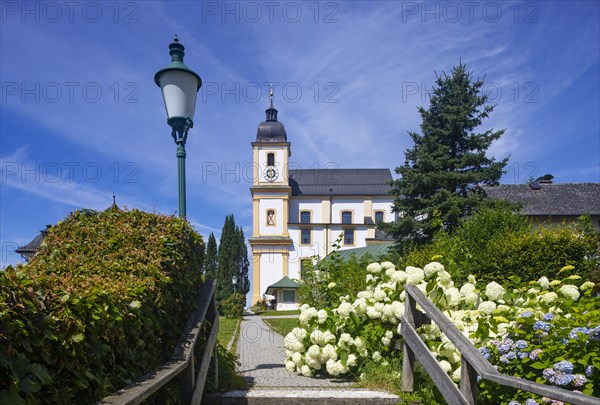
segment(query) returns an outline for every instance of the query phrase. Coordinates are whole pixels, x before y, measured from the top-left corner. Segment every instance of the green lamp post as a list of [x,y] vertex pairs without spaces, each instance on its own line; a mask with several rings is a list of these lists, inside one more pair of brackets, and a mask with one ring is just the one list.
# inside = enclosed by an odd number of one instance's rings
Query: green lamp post
[[189,68],[183,63],[184,47],[175,35],[174,41],[169,46],[172,61],[168,66],[158,71],[154,76],[154,80],[161,89],[167,113],[167,123],[172,129],[172,136],[177,146],[178,174],[179,214],[181,218],[186,218],[186,192],[185,169],[185,159],[186,155],[185,146],[189,129],[193,127],[193,122],[196,100],[196,95],[202,84],[200,76]]

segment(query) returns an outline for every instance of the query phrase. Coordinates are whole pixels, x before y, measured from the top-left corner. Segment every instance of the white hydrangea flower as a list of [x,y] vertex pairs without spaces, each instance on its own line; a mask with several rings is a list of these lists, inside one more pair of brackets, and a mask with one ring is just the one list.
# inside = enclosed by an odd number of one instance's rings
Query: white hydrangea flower
[[308,350],[306,355],[314,358],[319,358],[321,355],[321,349],[317,344],[310,346]]
[[472,285],[476,285],[476,280],[475,276],[471,274],[472,275],[469,275],[467,279],[469,283],[474,284]]
[[495,282],[490,282],[486,287],[486,294],[488,298],[488,300],[493,301],[497,301],[501,299],[505,293],[506,291],[501,285]]
[[426,265],[425,265],[423,269],[425,274],[425,277],[428,278],[440,272],[444,271],[444,266],[441,264],[437,262],[432,262]]
[[308,304],[304,304],[300,307],[300,311],[302,312],[306,310],[310,307]]
[[357,294],[358,299],[359,298],[362,298],[366,300],[372,298],[372,293],[369,291],[362,291]]
[[327,287],[329,288],[327,289],[333,289],[337,284],[334,282],[330,282],[332,283],[329,283]]
[[496,304],[494,302],[490,301],[485,301],[479,304],[478,310],[483,313],[488,314],[492,314],[496,308]]
[[330,344],[328,344],[322,349],[321,354],[321,363],[326,363],[327,361],[331,359],[335,361],[336,359],[337,361],[337,354],[335,348]]
[[379,351],[374,351],[372,357],[375,362],[377,362],[381,361],[382,357]]
[[452,367],[450,363],[446,360],[441,360],[439,363],[442,369],[447,373],[449,373],[452,369]]
[[459,305],[461,300],[461,298],[460,291],[455,287],[451,287],[444,292],[447,302],[450,307],[455,307]]
[[381,265],[382,268],[387,270],[388,269],[395,269],[395,265],[392,263],[388,261],[384,262],[382,262]]
[[347,367],[352,367],[356,366],[356,363],[357,359],[356,355],[352,354],[351,353],[348,357],[346,364]]
[[386,291],[384,291],[378,287],[377,287],[374,292],[373,296],[376,301],[384,301],[387,296],[385,292]]
[[395,272],[395,268],[393,267],[391,268],[387,268],[385,271],[386,276],[391,277],[391,275]]
[[347,302],[342,302],[337,309],[337,312],[339,316],[343,318],[348,317],[353,310],[353,305]]
[[455,383],[459,383],[461,379],[461,366],[459,366],[452,374],[451,378]]
[[296,370],[296,366],[294,362],[292,361],[286,361],[285,364],[286,369],[290,372],[294,372]]
[[527,292],[529,294],[538,294],[540,292],[539,288],[531,287],[533,288],[528,289]]
[[575,301],[579,299],[580,295],[578,288],[574,285],[570,285],[566,284],[567,285],[562,285],[559,290],[559,292],[567,298],[571,300]]
[[537,282],[541,287],[544,290],[546,290],[550,288],[550,283],[547,277],[543,276]]
[[289,333],[288,333],[284,339],[284,348],[292,352],[303,352],[305,348],[302,342],[295,334],[291,332]]
[[436,279],[438,283],[442,286],[449,288],[449,287],[453,286],[453,282],[451,276],[447,271],[443,270],[444,271],[439,272],[437,277]]
[[354,344],[357,349],[362,349],[364,347],[364,343],[360,337],[356,337],[354,340]]
[[558,299],[558,295],[554,292],[549,292],[541,296],[541,299],[544,303],[549,304],[553,302],[557,299]]
[[291,334],[295,336],[299,341],[302,341],[306,337],[308,333],[305,329],[297,327],[296,327],[292,329]]
[[312,331],[310,335],[310,339],[312,343],[318,345],[323,346],[330,342],[335,342],[335,337],[331,332],[327,330],[328,331],[323,332],[318,329],[316,329]]
[[[377,319],[381,318],[382,314],[382,307],[378,310],[377,306],[369,306],[367,309],[366,313],[369,318],[372,319]],[[376,304],[380,304],[382,303],[378,303]]]
[[368,283],[374,281],[375,278],[374,278],[372,274],[367,274],[366,277],[366,282]]
[[497,307],[497,311],[504,313],[504,312],[508,312],[512,309],[509,306],[505,305],[498,305]]
[[366,269],[368,273],[377,273],[381,272],[382,268],[382,266],[378,263],[372,263],[368,265]]
[[[323,324],[327,319],[328,316],[326,311],[322,309],[323,310],[319,310],[317,314],[318,322],[319,324]],[[349,303],[348,305],[350,305]]]
[[322,369],[321,368],[321,364],[320,359],[319,357],[314,357],[307,355],[305,359],[306,365],[307,365],[313,369],[318,370]]
[[297,367],[303,363],[302,355],[298,352],[296,352],[292,355],[291,360]]
[[406,283],[409,284],[413,284],[417,285],[421,283],[424,279],[425,274],[424,273],[422,269],[415,267],[409,266],[407,267],[406,268],[407,278]]
[[[367,304],[365,299],[363,298],[358,298],[352,305],[352,307],[355,311],[357,315],[362,315],[362,314],[366,313],[367,308]],[[339,308],[338,310],[338,315],[339,313]]]
[[384,335],[381,339],[382,344],[385,346],[386,346],[390,345],[391,341],[391,339],[390,339],[385,336]]
[[403,271],[399,270],[401,271],[394,271],[392,275],[390,276],[391,280],[391,281],[403,284],[405,283],[408,277],[407,273]]
[[468,293],[475,292],[476,288],[474,284],[469,283],[465,283],[460,289],[460,293],[463,295],[465,295]]
[[303,376],[308,377],[312,377],[313,375],[311,368],[307,365],[303,365],[301,368],[301,372]]

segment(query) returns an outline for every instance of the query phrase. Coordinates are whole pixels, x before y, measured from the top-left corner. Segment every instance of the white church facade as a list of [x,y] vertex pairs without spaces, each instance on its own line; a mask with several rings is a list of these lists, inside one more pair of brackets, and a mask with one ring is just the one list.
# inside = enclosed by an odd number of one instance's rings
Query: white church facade
[[253,256],[253,304],[266,296],[272,296],[275,309],[295,309],[297,305],[296,295],[297,283],[293,280],[300,280],[302,276],[302,266],[315,255],[325,257],[331,252],[333,244],[341,237],[340,250],[362,247],[383,241],[383,233],[377,230],[377,223],[382,221],[389,222],[395,219],[392,209],[393,197],[389,194],[391,174],[389,169],[290,169],[291,144],[288,140],[284,125],[277,120],[277,111],[272,104],[266,111],[266,120],[259,125],[255,142],[252,142],[254,170],[251,190],[253,207],[253,232],[249,240]]

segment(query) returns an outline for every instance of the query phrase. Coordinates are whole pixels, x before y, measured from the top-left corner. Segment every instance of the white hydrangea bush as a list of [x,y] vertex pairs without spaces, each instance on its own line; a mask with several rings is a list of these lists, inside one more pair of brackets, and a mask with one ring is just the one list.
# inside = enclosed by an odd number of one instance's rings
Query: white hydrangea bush
[[[498,283],[494,282],[479,287],[474,276],[470,275],[467,282],[461,286],[455,286],[451,276],[439,262],[432,262],[421,268],[409,266],[402,270],[397,270],[392,262],[371,263],[367,268],[367,287],[355,297],[341,297],[339,307],[331,309],[317,309],[303,304],[300,309],[299,327],[295,328],[285,337],[286,369],[306,376],[327,375],[335,377],[357,371],[361,364],[368,359],[377,362],[386,362],[385,358],[391,354],[395,341],[400,338],[400,323],[405,310],[405,284],[413,284],[426,294],[468,339],[479,348],[493,339],[500,339],[507,334],[521,313],[528,311],[541,316],[550,310],[557,312],[556,301],[561,299],[578,300],[581,291],[592,288],[594,284],[584,283],[579,287],[556,280],[550,281],[544,277],[523,290],[508,290]],[[421,326],[418,332],[442,367],[457,384],[460,379],[460,353],[435,324]]]

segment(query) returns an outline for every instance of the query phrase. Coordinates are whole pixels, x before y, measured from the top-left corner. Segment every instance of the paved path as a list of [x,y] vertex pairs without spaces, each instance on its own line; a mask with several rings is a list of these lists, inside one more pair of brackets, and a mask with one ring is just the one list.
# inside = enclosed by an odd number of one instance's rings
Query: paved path
[[353,385],[351,383],[338,379],[310,378],[287,371],[284,365],[285,353],[284,345],[282,336],[272,331],[259,315],[246,314],[242,321],[237,351],[241,365],[238,369],[239,373],[254,387],[314,387],[345,388]]

